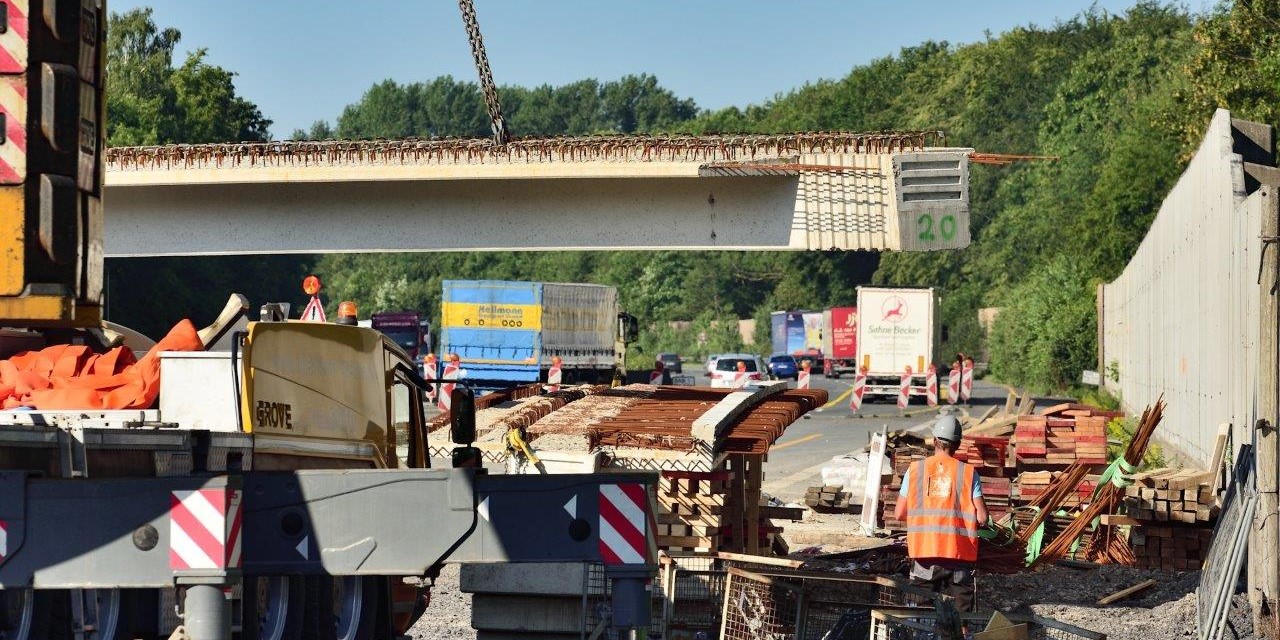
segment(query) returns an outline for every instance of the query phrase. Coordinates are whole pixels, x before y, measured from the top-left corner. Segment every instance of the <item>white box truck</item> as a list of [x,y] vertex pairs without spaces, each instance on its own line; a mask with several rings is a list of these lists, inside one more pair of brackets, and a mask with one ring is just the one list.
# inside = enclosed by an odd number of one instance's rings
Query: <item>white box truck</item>
[[924,397],[926,393],[926,368],[935,362],[935,350],[937,342],[937,327],[935,317],[935,296],[933,288],[919,289],[858,287],[857,292],[857,306],[859,313],[857,328],[857,363],[868,370],[865,396],[887,396],[895,398],[899,392],[900,378],[909,366],[912,374],[911,395]]

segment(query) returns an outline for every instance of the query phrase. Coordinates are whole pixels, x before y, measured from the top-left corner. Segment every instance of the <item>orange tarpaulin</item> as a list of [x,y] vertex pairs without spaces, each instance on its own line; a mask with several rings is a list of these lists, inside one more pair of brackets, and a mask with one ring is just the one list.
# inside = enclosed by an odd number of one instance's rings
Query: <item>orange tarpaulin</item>
[[22,407],[47,410],[82,409],[150,409],[159,395],[159,353],[166,351],[196,351],[205,349],[196,330],[189,320],[182,320],[140,360],[135,359],[133,352],[123,347],[117,347],[103,354],[93,353],[88,347],[80,345],[56,345],[37,351],[25,352],[0,362],[0,407],[7,409]]

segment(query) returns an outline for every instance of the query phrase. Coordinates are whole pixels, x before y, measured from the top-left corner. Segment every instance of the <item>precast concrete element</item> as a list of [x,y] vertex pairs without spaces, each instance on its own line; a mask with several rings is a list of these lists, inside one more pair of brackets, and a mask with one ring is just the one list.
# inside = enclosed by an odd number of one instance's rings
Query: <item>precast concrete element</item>
[[614,249],[798,249],[935,250],[969,245],[968,150],[924,146],[929,136],[910,134],[796,134],[785,136],[592,137],[520,141],[499,148],[486,141],[408,141],[210,145],[112,149],[108,156],[106,252],[110,256],[399,251]]
[[1274,163],[1270,127],[1233,119],[1227,110],[1216,111],[1198,151],[1162,204],[1147,234],[1122,275],[1099,289],[1100,342],[1098,366],[1107,388],[1120,396],[1129,412],[1139,412],[1163,394],[1168,407],[1157,437],[1207,465],[1221,423],[1232,423],[1235,446],[1250,442],[1255,417],[1255,397],[1268,391],[1258,388],[1258,349],[1260,325],[1258,284],[1264,209],[1274,206],[1275,193],[1261,180],[1275,180]]

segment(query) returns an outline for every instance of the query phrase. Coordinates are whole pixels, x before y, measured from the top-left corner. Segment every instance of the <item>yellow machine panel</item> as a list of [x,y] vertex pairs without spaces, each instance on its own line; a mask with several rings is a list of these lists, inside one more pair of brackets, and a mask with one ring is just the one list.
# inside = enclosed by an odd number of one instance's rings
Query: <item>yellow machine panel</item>
[[327,457],[372,461],[375,466],[386,466],[395,433],[389,430],[391,418],[389,387],[396,355],[387,350],[381,333],[368,328],[308,322],[259,322],[249,324],[243,358],[244,379],[241,409],[245,428],[255,434],[255,457],[267,452],[293,457]]

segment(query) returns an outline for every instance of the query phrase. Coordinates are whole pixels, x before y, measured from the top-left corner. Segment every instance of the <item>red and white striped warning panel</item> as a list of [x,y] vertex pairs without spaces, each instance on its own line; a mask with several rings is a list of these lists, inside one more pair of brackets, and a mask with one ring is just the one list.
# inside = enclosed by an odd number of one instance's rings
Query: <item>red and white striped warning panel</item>
[[906,367],[900,378],[900,384],[897,402],[897,406],[903,410],[909,405],[910,392],[912,377],[912,371],[910,367]]
[[962,367],[961,376],[961,395],[964,401],[968,402],[972,396],[973,380],[973,365],[972,361],[966,360]]
[[242,515],[240,505],[240,492],[224,489],[203,489],[199,490],[172,492],[170,514],[170,568],[177,570],[204,569],[223,569],[239,567],[241,562],[241,535]]
[[456,385],[454,382],[458,377],[460,366],[457,362],[450,361],[445,367],[442,374],[442,378],[445,382],[441,386],[440,395],[437,401],[437,407],[442,412],[449,412],[451,409],[451,395]]
[[938,402],[938,381],[936,365],[930,364],[927,369],[926,382],[926,398],[928,406],[937,406]]
[[645,488],[640,484],[607,484],[600,486],[599,501],[600,520],[599,525],[599,550],[604,563],[609,565],[646,563],[648,555],[647,528],[647,500]]
[[810,374],[808,370],[803,370],[797,373],[797,378],[796,389],[810,389]]
[[7,544],[7,522],[0,520],[0,562],[2,562],[6,557],[8,553]]
[[28,26],[29,0],[7,0],[0,4],[7,12],[7,28],[0,35],[0,73],[7,74],[21,73],[27,69],[28,61]]
[[853,386],[851,391],[849,407],[852,412],[859,413],[863,401],[866,385],[866,369],[862,368],[855,376]]
[[548,371],[547,384],[549,391],[554,392],[558,391],[562,381],[562,371],[560,363],[554,363]]
[[0,184],[21,184],[26,177],[27,153],[26,124],[27,108],[27,91],[25,75],[0,76],[0,115],[3,119],[3,140],[0,144]]

